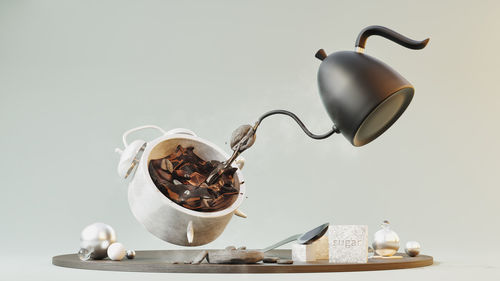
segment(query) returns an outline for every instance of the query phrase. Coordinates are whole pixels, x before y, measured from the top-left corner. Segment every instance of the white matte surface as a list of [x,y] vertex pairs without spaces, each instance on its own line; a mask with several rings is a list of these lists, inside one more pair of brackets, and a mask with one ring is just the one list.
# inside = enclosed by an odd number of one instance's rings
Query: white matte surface
[[313,244],[305,245],[297,243],[295,243],[291,245],[292,255],[292,260],[295,262],[307,262],[316,261],[316,255],[315,248]]
[[295,261],[306,262],[310,261],[325,260],[329,260],[329,232],[327,232],[321,238],[310,244],[306,245],[301,244],[297,243],[292,244],[291,248],[292,252],[292,259]]

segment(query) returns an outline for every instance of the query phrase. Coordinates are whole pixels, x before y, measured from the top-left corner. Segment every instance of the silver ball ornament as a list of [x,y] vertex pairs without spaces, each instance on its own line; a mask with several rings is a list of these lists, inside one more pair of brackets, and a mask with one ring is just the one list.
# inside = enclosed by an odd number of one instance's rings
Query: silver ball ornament
[[406,243],[405,250],[406,254],[411,257],[415,257],[420,254],[421,244],[416,241],[409,241]]
[[89,225],[82,230],[80,240],[80,248],[87,250],[85,251],[80,250],[79,254],[81,260],[83,258],[90,259],[102,259],[107,257],[107,251],[108,247],[116,241],[116,236],[115,232],[112,227],[106,224],[102,223],[94,223]]
[[129,259],[134,259],[136,255],[136,252],[133,250],[127,250],[126,253],[126,257]]
[[374,241],[372,245],[374,249],[376,254],[386,257],[391,256],[398,252],[400,240],[398,235],[390,227],[389,223],[386,219],[381,226],[383,228],[374,234]]
[[78,253],[77,254],[80,260],[85,261],[89,260],[91,259],[92,251],[88,249],[82,248],[78,251]]

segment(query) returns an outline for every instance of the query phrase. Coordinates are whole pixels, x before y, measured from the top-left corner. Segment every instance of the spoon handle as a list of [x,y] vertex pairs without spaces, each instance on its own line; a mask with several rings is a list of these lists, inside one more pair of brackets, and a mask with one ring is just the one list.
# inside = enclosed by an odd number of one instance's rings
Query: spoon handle
[[292,236],[291,236],[283,240],[272,245],[268,247],[263,249],[262,252],[267,252],[285,244],[292,242],[298,239],[301,235],[302,234],[297,234]]

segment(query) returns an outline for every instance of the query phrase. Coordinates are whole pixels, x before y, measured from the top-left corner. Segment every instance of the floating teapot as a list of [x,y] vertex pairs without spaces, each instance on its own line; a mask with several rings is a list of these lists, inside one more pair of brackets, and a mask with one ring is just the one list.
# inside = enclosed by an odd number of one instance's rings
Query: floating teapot
[[[160,126],[148,125],[131,129],[123,134],[124,150],[115,149],[121,155],[117,173],[123,178],[131,177],[128,190],[128,199],[131,211],[137,220],[152,234],[165,241],[182,246],[197,246],[206,244],[216,239],[223,231],[233,215],[247,217],[238,209],[246,195],[244,180],[241,170],[244,164],[244,159],[239,157],[234,164],[237,169],[234,176],[235,188],[239,190],[238,196],[234,198],[230,206],[222,210],[211,212],[201,212],[185,208],[177,204],[164,195],[155,185],[148,170],[149,160],[162,158],[174,152],[178,144],[187,147],[192,146],[196,154],[203,159],[223,161],[228,158],[228,154],[210,142],[199,137],[191,130],[179,128],[165,132]],[[152,127],[160,132],[161,136],[149,142],[138,140],[128,143],[127,138],[129,133]]]

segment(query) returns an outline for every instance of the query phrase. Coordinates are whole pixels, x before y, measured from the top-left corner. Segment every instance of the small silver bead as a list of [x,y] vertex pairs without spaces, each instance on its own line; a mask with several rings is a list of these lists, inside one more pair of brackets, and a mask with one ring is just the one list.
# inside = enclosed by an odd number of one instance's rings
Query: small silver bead
[[419,243],[416,241],[410,241],[406,243],[405,252],[411,257],[415,257],[420,254],[421,247]]
[[[116,236],[115,232],[112,227],[106,224],[102,223],[94,223],[87,226],[82,230],[80,238],[80,248],[86,249],[87,251],[85,254],[81,253],[81,257],[88,259],[103,259],[107,257],[107,249],[112,243],[116,242]],[[86,256],[88,253],[90,256]]]
[[134,259],[136,255],[135,251],[133,250],[127,250],[126,253],[126,257],[129,259]]

